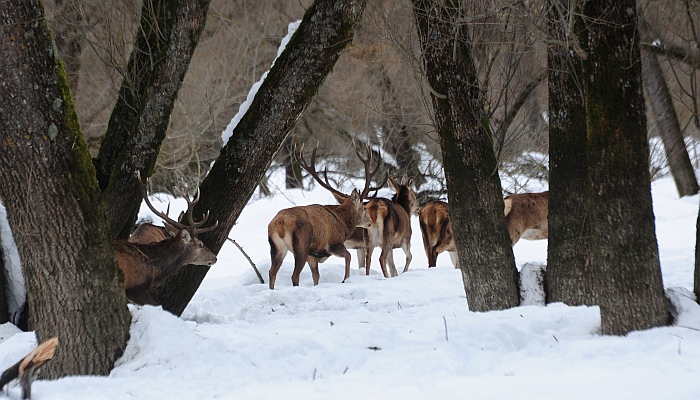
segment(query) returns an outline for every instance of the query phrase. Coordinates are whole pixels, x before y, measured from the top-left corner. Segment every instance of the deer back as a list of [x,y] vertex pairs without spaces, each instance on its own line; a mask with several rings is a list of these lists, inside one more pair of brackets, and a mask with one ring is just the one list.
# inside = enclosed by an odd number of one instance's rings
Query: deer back
[[519,239],[536,240],[544,239],[548,238],[548,192],[542,192],[538,193],[526,193],[510,195],[504,199],[504,212],[512,245],[515,245]]
[[176,232],[169,231],[166,227],[157,226],[150,223],[141,223],[128,238],[129,243],[139,243],[144,244],[162,241],[163,240],[168,239],[174,236]]

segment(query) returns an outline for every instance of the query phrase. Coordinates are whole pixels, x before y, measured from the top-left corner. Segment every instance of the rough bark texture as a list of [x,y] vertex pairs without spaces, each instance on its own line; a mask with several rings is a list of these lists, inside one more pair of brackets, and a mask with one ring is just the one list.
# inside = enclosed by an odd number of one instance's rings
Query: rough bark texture
[[381,110],[385,117],[384,123],[382,125],[382,135],[385,142],[385,147],[394,158],[398,167],[398,172],[395,176],[403,176],[404,173],[414,178],[415,186],[419,187],[425,182],[425,178],[418,168],[420,161],[420,156],[414,148],[415,142],[413,133],[408,125],[404,121],[402,107],[393,84],[383,64],[379,63],[376,74],[379,78],[379,83],[382,95],[380,104]]
[[[563,302],[570,305],[595,305],[595,282],[590,257],[588,193],[585,189],[587,182],[587,163],[586,150],[587,146],[586,117],[584,102],[582,61],[576,52],[561,43],[570,43],[573,36],[582,38],[582,20],[578,20],[574,27],[575,32],[568,32],[569,24],[561,19],[554,3],[560,0],[549,0],[548,29],[554,41],[548,45],[549,95],[549,161],[550,165],[548,226],[549,232],[546,276],[547,302]],[[560,7],[570,9],[566,3]]]
[[450,215],[469,307],[472,311],[485,311],[509,308],[519,305],[519,278],[503,213],[504,207],[500,182],[497,172],[497,164],[483,106],[483,95],[479,85],[466,25],[461,25],[456,22],[464,5],[457,1],[448,1],[439,5],[427,0],[413,0],[414,13],[417,23],[428,82],[435,92],[431,94],[435,115],[435,126],[441,141],[444,167],[450,202]]
[[9,312],[7,292],[7,277],[5,268],[5,264],[3,244],[0,237],[0,324],[3,324],[9,321]]
[[[151,176],[161,144],[165,137],[170,115],[186,72],[206,21],[210,0],[163,1],[161,13],[164,20],[158,20],[158,26],[164,29],[156,33],[166,37],[160,45],[152,48],[137,48],[134,55],[138,60],[129,64],[137,64],[133,79],[140,84],[137,88],[123,87],[121,93],[136,89],[140,90],[130,94],[135,104],[120,100],[113,114],[114,132],[108,130],[103,146],[108,145],[107,141],[111,137],[121,138],[120,143],[111,142],[104,152],[114,152],[119,148],[119,154],[113,162],[109,183],[103,193],[108,212],[112,236],[116,238],[126,238],[133,229],[141,202],[141,197],[135,173],[140,170],[142,176]],[[102,170],[109,169],[108,161],[101,160],[97,166]],[[144,62],[142,52],[147,52],[151,64],[137,65]],[[144,78],[140,68],[149,68]],[[155,22],[142,20],[142,25]],[[140,40],[139,44],[151,46]],[[123,85],[130,85],[126,78]]]
[[662,283],[651,196],[645,110],[642,88],[640,54],[636,24],[635,0],[621,0],[616,2],[590,1],[584,6],[584,14],[591,22],[587,28],[588,40],[588,59],[584,61],[587,110],[589,184],[591,227],[591,250],[596,278],[597,299],[601,312],[601,328],[603,334],[623,335],[632,330],[644,329],[668,324],[668,317]]
[[671,173],[674,179],[677,190],[680,197],[697,194],[700,189],[690,160],[668,88],[663,76],[661,68],[655,54],[647,50],[643,50],[641,54],[644,82],[649,103],[664,146],[667,162]]
[[125,348],[129,333],[130,317],[126,304],[122,281],[113,251],[104,209],[87,146],[81,134],[64,71],[46,25],[41,4],[38,0],[0,1],[0,133],[0,194],[7,209],[9,221],[18,247],[28,294],[29,309],[39,342],[58,335],[63,346],[54,361],[43,370],[43,377],[56,378],[67,375],[106,375]]
[[[351,44],[356,26],[366,5],[366,1],[354,0],[317,0],[307,11],[299,27],[269,73],[254,99],[248,111],[235,128],[230,139],[200,187],[201,197],[194,214],[200,215],[207,210],[211,211],[210,221],[219,220],[219,228],[201,236],[202,242],[216,254],[225,242],[229,232],[284,140],[312,99],[333,67],[341,52]],[[153,294],[164,308],[177,315],[181,314],[206,275],[208,267],[193,266],[184,268]]]

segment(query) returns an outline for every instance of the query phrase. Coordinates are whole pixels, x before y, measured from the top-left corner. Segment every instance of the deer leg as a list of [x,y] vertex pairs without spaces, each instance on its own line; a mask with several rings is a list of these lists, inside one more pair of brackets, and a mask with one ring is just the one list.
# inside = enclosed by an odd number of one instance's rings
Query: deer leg
[[450,257],[455,269],[459,269],[459,262],[458,255],[457,251],[448,251]]
[[386,259],[389,267],[389,271],[390,271],[392,277],[394,277],[398,276],[398,274],[395,265],[393,255],[393,251],[392,246],[387,246],[386,253],[387,251],[387,255]]
[[386,265],[387,261],[387,252],[386,252],[383,247],[379,258],[380,267],[385,278],[389,278],[390,276],[388,272],[387,271]]
[[295,254],[295,264],[293,272],[291,277],[293,286],[299,286],[300,276],[300,274],[307,260],[304,256]]
[[271,255],[272,259],[271,266],[269,272],[269,288],[273,291],[275,283],[277,274],[282,264],[287,251],[280,252],[276,248],[271,250]]
[[314,286],[318,285],[319,280],[320,276],[318,266],[319,261],[316,257],[310,256],[306,260],[309,265],[312,275]]
[[366,247],[356,248],[359,269],[369,269],[369,263],[366,262]]
[[409,266],[412,260],[412,255],[409,242],[405,241],[402,243],[402,248],[405,254],[406,258],[406,263],[404,268],[403,273],[407,272],[409,270]]

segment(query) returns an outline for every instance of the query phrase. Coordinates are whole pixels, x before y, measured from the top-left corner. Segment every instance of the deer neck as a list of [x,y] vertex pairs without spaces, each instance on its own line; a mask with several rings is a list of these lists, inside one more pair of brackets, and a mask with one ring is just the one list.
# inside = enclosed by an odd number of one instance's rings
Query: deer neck
[[409,198],[408,194],[408,190],[405,186],[401,186],[399,191],[392,196],[392,202],[398,205],[404,209],[409,216],[411,215],[411,207]]
[[351,235],[355,228],[357,221],[357,212],[354,208],[354,205],[350,202],[344,202],[343,204],[335,206],[327,206],[327,210],[331,212],[346,229],[347,237]]

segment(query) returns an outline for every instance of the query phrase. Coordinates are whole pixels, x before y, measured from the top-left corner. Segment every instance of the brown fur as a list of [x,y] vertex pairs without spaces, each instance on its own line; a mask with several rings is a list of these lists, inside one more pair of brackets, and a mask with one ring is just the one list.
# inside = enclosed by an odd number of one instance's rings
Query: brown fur
[[[548,191],[538,193],[529,193],[515,194],[504,198],[504,215],[513,247],[520,239],[533,240],[548,239]],[[448,204],[441,201],[434,201],[429,203],[421,210],[420,219],[420,226],[429,267],[435,267],[437,256],[444,251],[448,251],[454,267],[459,268],[458,258],[448,211]]]
[[164,227],[157,226],[149,223],[141,223],[128,238],[129,243],[137,243],[144,244],[158,242],[168,239],[174,236],[177,232],[169,231]]
[[548,239],[548,190],[547,192],[514,194],[504,199],[505,207],[504,212],[512,245],[515,245],[520,239],[533,240]]
[[[366,230],[365,245],[366,250],[365,261],[366,274],[369,275],[371,257],[374,247],[381,247],[379,261],[384,277],[388,278],[390,273],[392,277],[398,275],[393,258],[393,248],[402,248],[406,257],[406,261],[403,272],[407,272],[412,258],[410,243],[412,231],[410,219],[411,213],[418,213],[419,207],[413,187],[413,179],[404,175],[400,183],[391,178],[388,179],[389,186],[395,193],[392,199],[374,198],[364,206],[373,224]],[[389,273],[387,269],[387,262],[389,267]]]
[[350,277],[350,255],[344,244],[356,227],[368,227],[370,223],[358,192],[354,189],[352,195],[341,204],[324,206],[320,205],[299,206],[281,210],[268,225],[268,241],[270,245],[271,263],[269,274],[269,289],[274,289],[276,277],[287,251],[292,251],[295,261],[295,265],[292,277],[293,286],[298,286],[300,273],[307,261],[311,269],[314,285],[317,285],[319,280],[318,263],[323,261],[331,255],[345,258],[345,276],[343,282]]
[[457,252],[454,242],[453,233],[448,212],[448,204],[442,201],[432,201],[423,208],[420,213],[419,220],[424,247],[428,260],[428,268],[436,267],[437,256],[444,251],[448,252],[455,268],[459,268]]
[[216,256],[204,246],[199,239],[191,237],[188,231],[184,230],[164,240],[150,243],[134,243],[127,240],[115,240],[114,249],[118,262],[119,268],[123,271],[125,278],[125,290],[128,299],[136,304],[142,305],[146,304],[157,305],[156,301],[152,298],[148,291],[151,286],[157,285],[163,280],[177,272],[182,266],[190,264],[212,266],[216,261]]

